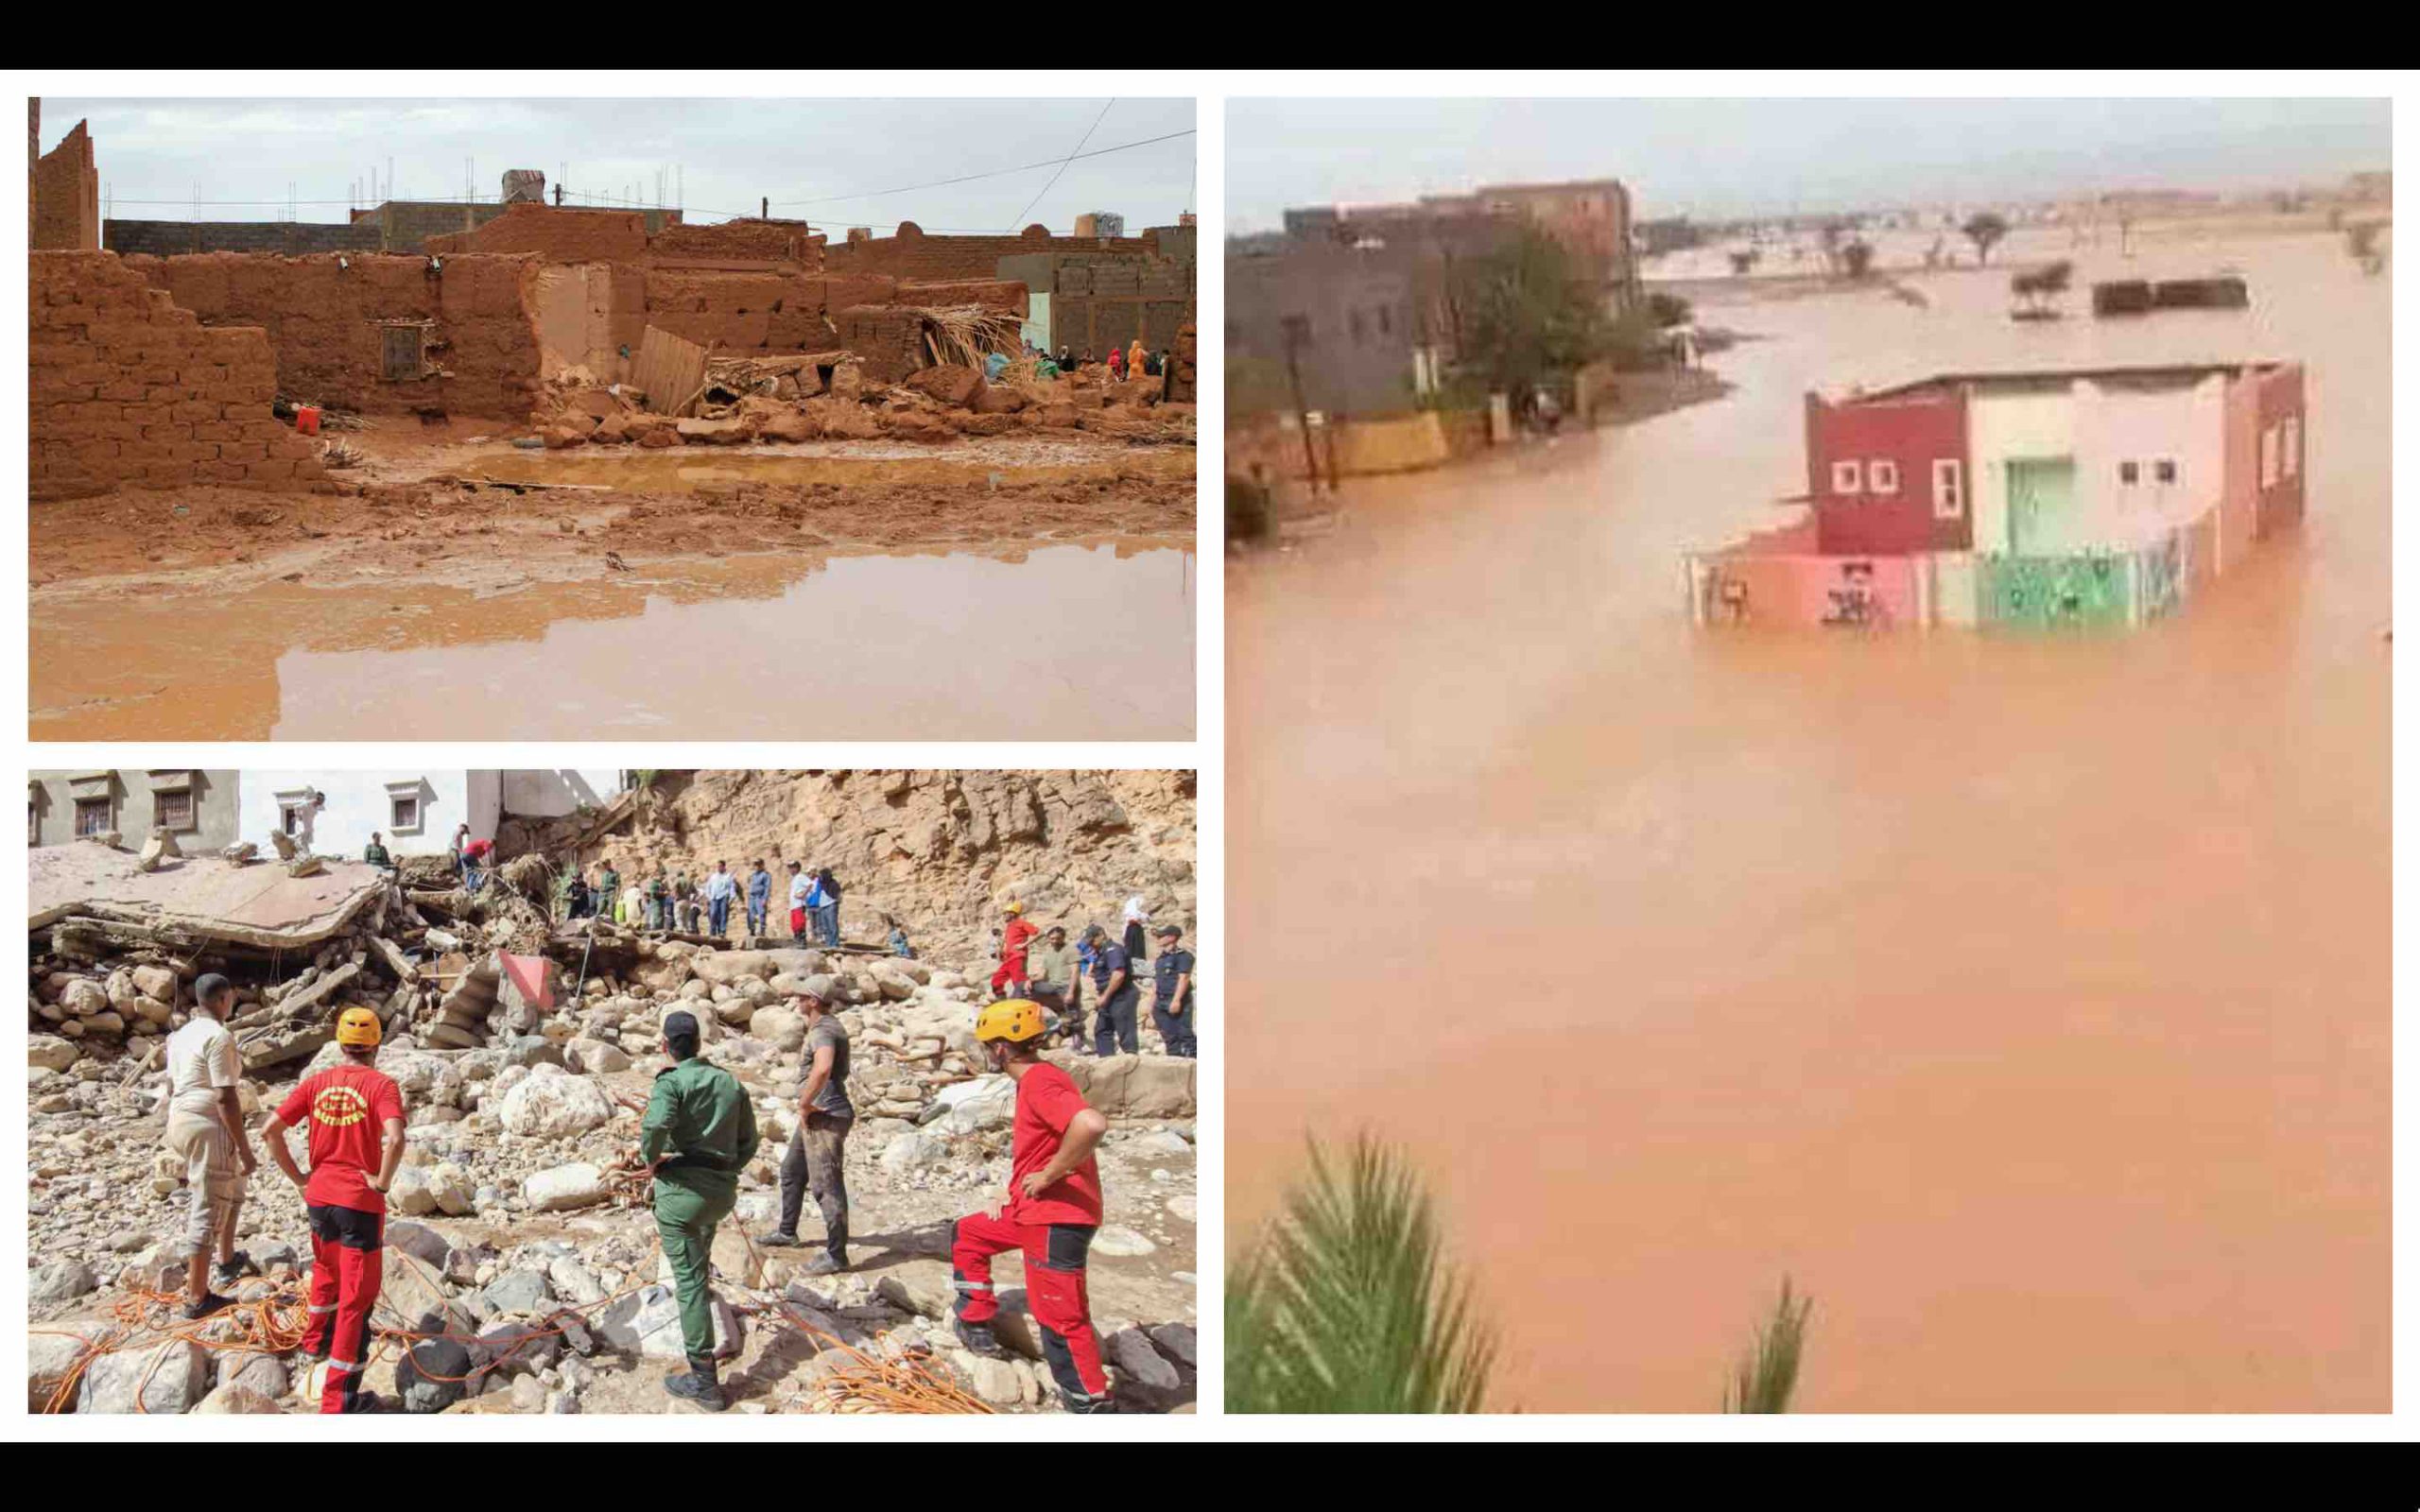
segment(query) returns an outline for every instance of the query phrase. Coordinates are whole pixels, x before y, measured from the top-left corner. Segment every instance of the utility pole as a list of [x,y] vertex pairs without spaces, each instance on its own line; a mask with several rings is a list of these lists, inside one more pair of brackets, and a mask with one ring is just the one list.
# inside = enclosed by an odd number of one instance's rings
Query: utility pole
[[769,197],[760,197],[760,219],[769,219]]
[[1309,492],[1316,497],[1320,483],[1316,454],[1312,442],[1307,409],[1300,375],[1298,354],[1306,335],[1307,317],[1288,316],[1283,321],[1287,364],[1305,455],[1306,477]]

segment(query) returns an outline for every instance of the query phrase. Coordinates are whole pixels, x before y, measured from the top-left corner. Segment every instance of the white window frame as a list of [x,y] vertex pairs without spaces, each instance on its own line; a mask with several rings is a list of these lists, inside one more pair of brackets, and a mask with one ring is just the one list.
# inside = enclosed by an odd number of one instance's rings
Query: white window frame
[[1934,458],[1931,462],[1933,507],[1934,518],[1942,520],[1957,520],[1964,517],[1963,475],[1962,460],[1953,457]]
[[1869,491],[1876,496],[1895,497],[1900,492],[1899,477],[1895,461],[1884,457],[1867,460],[1866,466]]
[[2274,486],[2278,481],[2279,440],[2281,426],[2270,426],[2260,432],[2259,455],[2259,485],[2263,490]]
[[[428,821],[427,785],[424,779],[416,779],[384,783],[389,802],[389,823],[386,833],[396,836],[425,834]],[[415,804],[416,819],[409,825],[403,824],[396,816],[396,802],[407,800]]]
[[1854,459],[1833,461],[1831,465],[1831,491],[1836,496],[1853,496],[1863,492],[1863,479],[1862,463]]
[[2296,414],[2285,417],[2281,421],[2280,460],[2283,475],[2287,480],[2299,477],[2302,436],[2301,417]]
[[2118,465],[2118,484],[2122,489],[2140,487],[2142,479],[2142,463],[2136,459],[2121,459]]
[[[2168,488],[2178,486],[2183,481],[2181,465],[2177,459],[2172,457],[2157,457],[2151,462],[2151,481],[2154,487]],[[2161,472],[2164,468],[2169,475],[2162,478]]]

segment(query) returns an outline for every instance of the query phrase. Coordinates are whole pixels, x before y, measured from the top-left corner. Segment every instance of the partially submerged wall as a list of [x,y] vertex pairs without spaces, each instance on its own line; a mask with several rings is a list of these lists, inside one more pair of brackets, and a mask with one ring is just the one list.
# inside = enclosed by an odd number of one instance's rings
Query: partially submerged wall
[[39,159],[34,171],[33,218],[29,246],[36,250],[92,250],[100,248],[99,188],[92,144],[84,122],[79,121],[54,150]]
[[[250,325],[264,328],[276,353],[276,386],[292,398],[375,414],[441,413],[514,420],[527,417],[541,380],[541,354],[529,291],[541,264],[535,256],[460,255],[444,258],[438,273],[425,256],[372,254],[285,259],[218,253],[164,259],[130,259],[128,264],[194,312],[204,325]],[[387,378],[382,322],[421,322],[426,363],[420,374]]]
[[47,499],[86,496],[120,487],[172,488],[209,483],[283,489],[322,476],[313,447],[270,414],[279,377],[268,335],[257,327],[209,327],[114,255],[104,252],[37,251],[30,255],[30,497]]

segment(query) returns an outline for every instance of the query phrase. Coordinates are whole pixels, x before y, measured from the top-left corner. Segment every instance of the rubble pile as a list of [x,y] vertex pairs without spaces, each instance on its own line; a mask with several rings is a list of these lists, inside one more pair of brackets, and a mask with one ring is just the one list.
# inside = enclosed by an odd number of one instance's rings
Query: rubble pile
[[[140,909],[125,903],[139,857],[87,842],[35,850],[29,1042],[32,1410],[268,1412],[313,1410],[318,1386],[280,1329],[309,1249],[302,1198],[264,1159],[242,1212],[241,1244],[263,1272],[237,1291],[238,1308],[189,1326],[150,1297],[182,1282],[171,1242],[183,1211],[181,1162],[161,1148],[166,1086],[159,1045],[184,1016],[195,976],[215,970],[237,982],[246,1120],[253,1132],[297,1081],[336,1060],[331,1025],[343,1006],[370,1005],[388,1025],[377,1063],[405,1091],[408,1153],[391,1190],[374,1390],[411,1412],[662,1411],[660,1379],[682,1356],[672,1296],[639,1177],[626,1166],[661,1051],[660,1020],[678,1006],[700,1019],[706,1055],[750,1090],[764,1139],[717,1245],[717,1330],[735,1405],[753,1411],[1047,1410],[1056,1395],[1014,1286],[998,1332],[1012,1357],[989,1361],[956,1348],[949,1331],[948,1225],[1006,1190],[1013,1085],[979,1067],[972,1028],[985,968],[791,949],[738,950],[691,938],[643,936],[593,920],[550,925],[538,906],[552,870],[535,854],[509,863],[476,894],[452,887],[441,862],[407,860],[397,877],[336,861],[299,880],[275,862],[188,857],[140,885],[188,891]],[[1092,1252],[1093,1312],[1117,1387],[1132,1404],[1174,1410],[1193,1398],[1194,1062],[1151,1055],[1095,1058],[1052,1051],[1114,1125],[1099,1153],[1109,1213]],[[806,1021],[787,1004],[804,977],[828,971],[843,984],[857,1124],[848,1144],[855,1267],[809,1284],[798,1269],[813,1249],[760,1250],[750,1241],[776,1220],[780,1164],[795,1121]],[[306,922],[278,929],[176,912],[180,899],[272,883],[240,916],[311,885]]]
[[781,357],[716,360],[700,391],[653,411],[627,386],[597,387],[579,372],[546,383],[532,412],[532,432],[544,447],[722,445],[886,438],[933,442],[1028,431],[1078,430],[1141,442],[1190,445],[1196,438],[1193,404],[1165,402],[1159,380],[1115,381],[1097,363],[1053,378],[1036,377],[1031,364],[1012,365],[998,382],[987,381],[979,367],[947,363],[921,368],[895,386],[871,384],[855,355],[840,352]]

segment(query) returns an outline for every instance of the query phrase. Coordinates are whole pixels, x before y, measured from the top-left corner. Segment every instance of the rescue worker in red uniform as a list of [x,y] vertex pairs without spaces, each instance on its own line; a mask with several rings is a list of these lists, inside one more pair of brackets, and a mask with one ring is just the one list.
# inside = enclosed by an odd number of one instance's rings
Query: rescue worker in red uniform
[[[385,1196],[404,1155],[405,1108],[395,1080],[372,1068],[382,1035],[377,1016],[369,1008],[354,1007],[340,1014],[336,1038],[344,1060],[298,1085],[268,1122],[263,1134],[271,1161],[304,1194],[312,1232],[313,1259],[304,1349],[328,1365],[320,1409],[323,1414],[379,1412],[378,1398],[359,1390],[371,1346],[371,1316],[381,1289]],[[308,1177],[295,1165],[285,1133],[307,1119]]]
[[1001,935],[1000,964],[991,979],[991,986],[995,999],[1003,998],[1011,990],[1023,992],[1028,979],[1028,946],[1040,933],[1039,929],[1024,918],[1022,903],[1011,902],[1007,905],[1007,920]]
[[978,1355],[996,1356],[1003,1352],[991,1326],[999,1310],[992,1278],[992,1257],[1014,1249],[1023,1256],[1028,1304],[1042,1336],[1044,1357],[1068,1410],[1086,1414],[1116,1412],[1089,1314],[1086,1267],[1090,1245],[1102,1221],[1102,1196],[1095,1151],[1108,1125],[1103,1116],[1087,1106],[1069,1074],[1040,1057],[1046,1028],[1041,1007],[1028,1000],[1011,999],[986,1005],[978,1017],[977,1035],[994,1071],[1010,1075],[1016,1087],[1010,1190],[1006,1201],[956,1222],[951,1258],[957,1297],[953,1328],[959,1342]]

